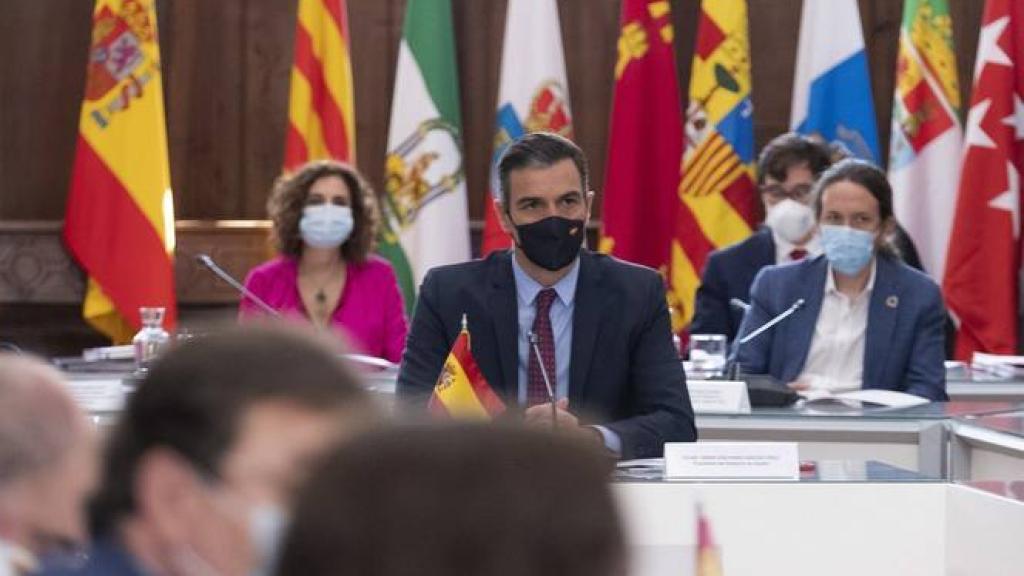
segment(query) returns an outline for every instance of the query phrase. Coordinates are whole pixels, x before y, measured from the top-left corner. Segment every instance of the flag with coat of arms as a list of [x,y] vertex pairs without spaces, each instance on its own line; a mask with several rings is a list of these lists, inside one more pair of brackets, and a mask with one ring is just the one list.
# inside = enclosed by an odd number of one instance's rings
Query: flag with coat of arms
[[555,0],[509,0],[506,15],[496,117],[496,129],[492,159],[489,197],[485,202],[485,224],[481,244],[481,254],[486,255],[495,250],[506,249],[511,246],[511,238],[501,229],[499,217],[494,203],[501,200],[497,169],[497,163],[508,144],[515,139],[529,132],[552,132],[571,139],[573,134],[568,85],[563,54],[559,14]]
[[429,411],[434,415],[456,419],[489,420],[503,413],[505,409],[504,403],[489,385],[479,368],[471,351],[467,317],[462,315],[462,328],[453,345],[445,361],[428,404]]

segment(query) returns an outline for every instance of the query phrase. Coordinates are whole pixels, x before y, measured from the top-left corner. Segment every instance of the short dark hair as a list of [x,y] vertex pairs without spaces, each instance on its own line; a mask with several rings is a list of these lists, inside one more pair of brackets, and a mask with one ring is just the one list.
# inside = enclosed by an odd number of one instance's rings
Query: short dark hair
[[816,178],[836,160],[837,151],[824,142],[817,138],[808,137],[794,132],[782,134],[772,139],[762,150],[758,159],[758,183],[763,184],[768,176],[779,181],[784,181],[789,170],[796,167],[806,165]]
[[340,247],[341,254],[347,262],[363,263],[374,248],[380,219],[374,190],[353,166],[333,160],[320,160],[307,163],[293,172],[282,175],[275,183],[267,204],[268,213],[273,223],[272,240],[278,253],[297,258],[300,254],[304,244],[298,227],[312,186],[319,179],[332,176],[341,178],[349,188],[354,225],[351,235]]
[[875,165],[867,161],[853,158],[849,158],[838,162],[822,174],[816,184],[813,192],[816,216],[820,217],[822,212],[822,193],[829,186],[838,182],[847,181],[860,185],[868,191],[876,200],[879,206],[880,220],[884,223],[893,217],[893,192],[885,173]]
[[548,167],[565,159],[571,159],[579,173],[582,187],[581,192],[585,194],[589,191],[589,172],[587,160],[582,150],[570,140],[557,134],[548,132],[533,132],[522,136],[511,142],[502,154],[498,162],[498,171],[502,204],[506,211],[510,209],[509,173],[523,168]]
[[250,405],[265,401],[287,401],[322,412],[371,406],[369,396],[325,340],[290,329],[248,325],[217,334],[190,340],[172,349],[159,359],[131,397],[108,441],[101,487],[91,505],[91,528],[95,536],[108,534],[120,519],[135,511],[134,483],[139,461],[153,448],[167,448],[179,455],[198,471],[216,477],[235,441],[240,422]]
[[421,426],[378,431],[352,440],[324,460],[300,495],[277,575],[282,576],[327,576],[341,572],[371,576],[445,576],[458,575],[609,576],[625,573],[626,555],[620,523],[608,483],[611,461],[594,448],[547,432],[497,425],[462,425],[445,427]]

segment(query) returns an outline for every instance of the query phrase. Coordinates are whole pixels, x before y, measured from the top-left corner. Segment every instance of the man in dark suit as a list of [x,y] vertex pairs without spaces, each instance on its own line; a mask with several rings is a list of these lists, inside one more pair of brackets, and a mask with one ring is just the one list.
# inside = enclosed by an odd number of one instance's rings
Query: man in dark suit
[[[694,316],[689,329],[691,334],[724,334],[730,342],[736,337],[745,309],[734,301],[749,302],[751,286],[757,273],[766,266],[796,261],[820,255],[821,248],[814,230],[814,216],[811,206],[813,185],[823,171],[847,155],[844,150],[834,148],[820,140],[793,133],[785,133],[771,140],[762,150],[758,160],[759,189],[767,214],[764,226],[745,240],[716,251],[708,257],[696,297]],[[915,245],[898,223],[894,223],[890,239],[896,256],[913,269],[923,270]]]
[[832,162],[832,152],[827,144],[795,133],[786,133],[775,138],[766,145],[758,159],[759,190],[767,213],[765,226],[745,240],[712,253],[706,263],[696,297],[694,316],[690,328],[692,334],[724,334],[730,342],[736,335],[743,317],[743,308],[731,301],[748,302],[753,279],[763,267],[793,261],[820,254],[821,250],[814,228],[815,220],[810,204],[812,187],[817,178]]
[[498,163],[502,201],[496,205],[504,228],[516,242],[514,251],[490,254],[486,259],[432,269],[423,281],[397,384],[398,396],[418,407],[425,406],[465,315],[471,337],[472,352],[487,381],[509,406],[520,406],[527,424],[551,426],[551,399],[556,401],[557,427],[598,441],[623,458],[659,456],[666,441],[695,441],[697,434],[682,367],[673,345],[663,283],[655,271],[581,249],[594,195],[588,191],[587,166],[582,151],[567,139],[551,134],[533,133],[512,142]]

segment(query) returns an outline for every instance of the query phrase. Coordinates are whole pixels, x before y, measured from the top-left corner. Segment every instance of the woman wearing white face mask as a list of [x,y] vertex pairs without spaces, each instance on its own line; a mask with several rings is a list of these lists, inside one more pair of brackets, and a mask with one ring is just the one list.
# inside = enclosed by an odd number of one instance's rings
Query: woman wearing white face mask
[[751,307],[744,317],[738,338],[755,330],[802,299],[804,304],[793,315],[744,346],[734,345],[737,360],[747,373],[768,373],[796,390],[823,389],[836,392],[867,387],[900,391],[937,401],[946,401],[944,367],[944,309],[939,288],[930,278],[905,265],[894,255],[886,240],[896,224],[892,213],[892,191],[883,172],[870,163],[846,159],[825,172],[815,187],[815,208],[824,255],[791,265],[766,267],[757,276],[751,289]]
[[[274,224],[273,237],[280,256],[253,269],[246,278],[246,287],[284,316],[304,319],[316,326],[342,332],[357,351],[396,362],[400,360],[407,331],[407,323],[394,271],[386,261],[372,254],[379,219],[373,191],[353,167],[334,161],[316,161],[278,179],[268,203],[268,211]],[[243,319],[264,314],[256,303],[244,298],[240,304],[239,316]]]

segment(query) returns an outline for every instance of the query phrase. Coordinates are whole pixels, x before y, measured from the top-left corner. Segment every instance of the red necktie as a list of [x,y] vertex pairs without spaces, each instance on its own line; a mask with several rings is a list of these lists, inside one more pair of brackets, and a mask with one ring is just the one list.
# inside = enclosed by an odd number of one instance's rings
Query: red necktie
[[794,248],[789,254],[792,261],[798,261],[804,259],[808,255],[808,251],[802,248]]
[[[532,329],[537,341],[537,345],[554,394],[556,385],[556,369],[555,346],[549,312],[552,304],[557,294],[554,289],[549,288],[541,291],[535,299],[536,314]],[[547,389],[534,346],[530,344],[528,368],[527,407],[549,402]]]

